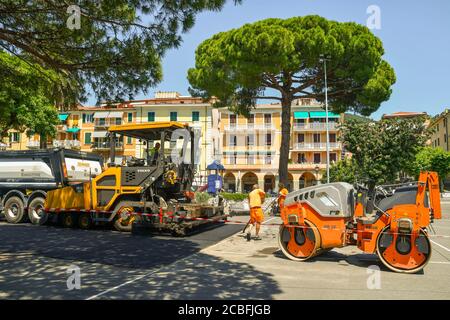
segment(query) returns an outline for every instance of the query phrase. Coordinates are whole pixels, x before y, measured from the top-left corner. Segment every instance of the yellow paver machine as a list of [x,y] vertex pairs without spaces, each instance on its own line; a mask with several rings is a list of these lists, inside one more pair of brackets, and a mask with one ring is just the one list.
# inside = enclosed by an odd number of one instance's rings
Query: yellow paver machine
[[[69,227],[78,224],[81,228],[88,229],[94,224],[113,224],[118,231],[130,231],[134,228],[144,227],[161,232],[169,232],[174,235],[185,235],[198,226],[225,218],[223,199],[219,197],[213,205],[201,205],[195,203],[192,185],[195,173],[195,153],[196,147],[194,131],[189,126],[176,122],[154,122],[152,123],[119,125],[110,127],[108,132],[111,163],[105,171],[88,182],[51,191],[47,195],[45,207],[48,214],[58,214],[64,226]],[[129,157],[119,165],[114,163],[116,155],[116,146],[119,136],[135,138],[143,146],[144,154],[142,158]],[[151,144],[160,146],[150,149]]]

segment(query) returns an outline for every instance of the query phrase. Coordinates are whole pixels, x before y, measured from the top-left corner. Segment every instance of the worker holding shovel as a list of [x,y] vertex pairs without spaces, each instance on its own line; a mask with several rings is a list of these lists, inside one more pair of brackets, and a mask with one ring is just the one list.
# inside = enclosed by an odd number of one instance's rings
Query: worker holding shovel
[[248,228],[248,231],[246,235],[247,241],[251,241],[251,232],[252,228],[256,223],[256,234],[253,240],[261,240],[259,233],[261,224],[264,219],[264,214],[262,208],[262,204],[265,199],[265,192],[259,188],[259,187],[256,183],[253,187],[253,191],[250,192],[248,197],[249,201],[250,213],[250,219]]

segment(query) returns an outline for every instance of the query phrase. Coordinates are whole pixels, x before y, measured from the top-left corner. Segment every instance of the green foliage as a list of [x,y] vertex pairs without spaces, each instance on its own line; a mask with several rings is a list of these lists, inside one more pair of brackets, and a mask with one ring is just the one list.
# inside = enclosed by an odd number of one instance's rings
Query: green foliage
[[347,151],[352,152],[352,158],[355,163],[355,173],[358,180],[368,180],[373,184],[377,184],[394,182],[398,177],[399,173],[409,171],[410,165],[415,159],[416,155],[425,144],[428,138],[428,134],[424,124],[424,118],[416,118],[414,119],[388,119],[375,122],[371,121],[369,122],[350,119],[341,126],[342,133],[341,138]]
[[238,193],[220,193],[220,194],[224,199],[234,201],[242,201],[248,198],[248,194]]
[[[15,129],[23,132],[27,129],[29,135],[36,133],[42,136],[54,136],[56,133],[55,125],[59,122],[56,109],[51,98],[53,88],[51,79],[55,77],[55,73],[43,69],[39,66],[34,64],[28,64],[17,57],[0,51],[0,77],[2,80],[0,83],[0,137],[6,137],[8,129]],[[18,81],[21,85],[16,85]]]
[[440,148],[425,147],[416,156],[415,160],[412,165],[409,171],[417,177],[418,177],[421,171],[434,171],[438,173],[441,185],[442,187],[444,179],[449,175],[450,171],[450,152],[447,152]]
[[207,192],[196,192],[195,195],[195,199],[196,203],[201,204],[206,204],[211,197]]
[[384,53],[382,42],[367,27],[353,23],[342,23],[328,20],[319,16],[306,16],[287,19],[268,19],[245,25],[240,28],[217,34],[201,43],[197,49],[195,67],[188,70],[188,79],[191,85],[190,93],[208,98],[214,96],[218,98],[217,107],[227,107],[234,112],[245,115],[255,106],[258,99],[280,100],[282,107],[282,138],[280,150],[279,169],[280,182],[288,183],[288,165],[290,138],[290,111],[293,100],[300,98],[312,98],[324,103],[324,64],[320,57],[325,54],[329,60],[327,64],[328,92],[329,102],[333,111],[338,113],[350,110],[367,116],[377,110],[382,102],[388,100],[391,94],[391,87],[396,81],[394,70],[382,57]]
[[[339,161],[335,163],[330,166],[330,182],[345,182],[353,184],[357,182],[357,175],[356,177],[357,166],[356,162],[350,158],[344,159],[346,160]],[[327,179],[326,173],[322,179],[322,183],[326,183]]]
[[[135,94],[156,84],[162,80],[161,58],[168,49],[175,48],[181,44],[181,33],[188,31],[193,25],[197,14],[206,10],[221,10],[226,0],[185,0],[181,1],[153,0],[114,0],[104,1],[78,0],[73,3],[56,0],[40,1],[2,0],[0,4],[0,45],[10,52],[21,54],[21,58],[55,72],[58,76],[53,79],[63,90],[57,96],[59,102],[77,102],[85,97],[86,89],[91,89],[100,100],[119,100],[125,97],[131,98]],[[76,4],[81,11],[80,28],[69,28],[66,22],[75,22],[74,13],[67,10],[71,4]]]
[[188,78],[193,88],[208,97],[215,96],[219,98],[221,105],[234,107],[237,112],[245,113],[253,106],[257,98],[271,98],[263,95],[266,89],[278,90],[279,94],[275,98],[282,100],[287,97],[291,100],[300,97],[315,98],[324,102],[324,69],[319,57],[323,54],[329,55],[328,68],[328,77],[329,101],[336,113],[352,110],[365,115],[369,115],[378,109],[381,103],[390,97],[391,87],[395,82],[394,70],[382,58],[384,51],[381,41],[366,27],[355,23],[341,23],[316,16],[306,16],[287,19],[269,19],[246,25],[240,28],[220,33],[205,41],[196,50],[196,66],[188,71]]

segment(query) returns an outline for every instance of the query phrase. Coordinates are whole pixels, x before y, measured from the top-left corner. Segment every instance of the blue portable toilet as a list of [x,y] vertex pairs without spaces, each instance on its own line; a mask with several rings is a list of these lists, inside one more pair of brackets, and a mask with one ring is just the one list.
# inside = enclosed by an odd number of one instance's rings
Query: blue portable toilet
[[[224,166],[218,161],[216,160],[206,167],[209,172],[208,177],[207,176],[208,185],[207,192],[213,194],[217,194],[222,189],[223,185],[223,181],[222,174],[225,169]],[[211,172],[214,171],[214,173]]]

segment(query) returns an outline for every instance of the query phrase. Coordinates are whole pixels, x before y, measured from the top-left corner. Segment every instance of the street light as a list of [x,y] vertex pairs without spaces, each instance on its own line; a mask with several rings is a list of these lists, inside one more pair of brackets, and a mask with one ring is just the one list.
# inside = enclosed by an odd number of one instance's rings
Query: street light
[[330,183],[329,166],[330,161],[329,140],[329,132],[328,105],[327,74],[327,67],[326,62],[331,59],[329,57],[324,55],[320,55],[320,62],[324,62],[324,70],[325,90],[325,100],[326,120],[326,165],[327,179],[327,183]]

